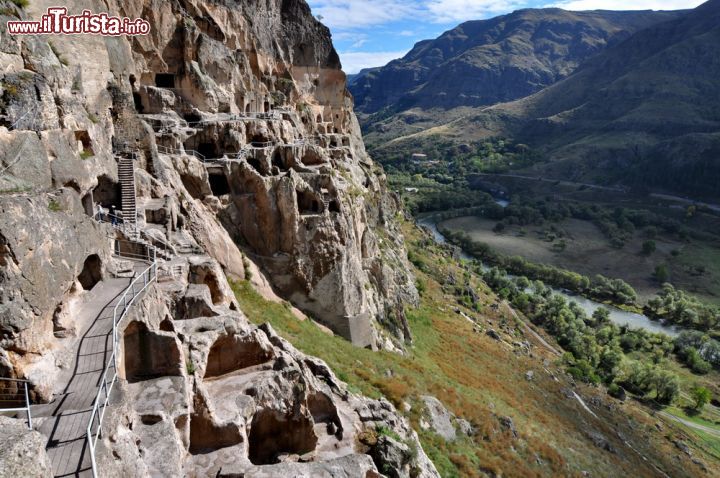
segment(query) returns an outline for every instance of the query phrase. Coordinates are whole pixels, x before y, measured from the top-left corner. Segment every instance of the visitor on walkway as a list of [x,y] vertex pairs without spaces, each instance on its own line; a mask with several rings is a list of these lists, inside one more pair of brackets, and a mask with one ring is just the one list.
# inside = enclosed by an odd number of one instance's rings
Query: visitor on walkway
[[111,217],[110,217],[112,225],[115,226],[118,224],[117,217],[117,212],[115,206],[116,205],[111,205],[111,208],[110,213]]
[[98,220],[102,222],[106,220],[106,216],[107,210],[104,209],[100,203],[96,203],[96,215]]
[[172,232],[177,230],[177,226],[178,206],[175,199],[170,196],[167,193],[164,197],[164,206],[166,217],[166,230],[167,236],[169,239]]

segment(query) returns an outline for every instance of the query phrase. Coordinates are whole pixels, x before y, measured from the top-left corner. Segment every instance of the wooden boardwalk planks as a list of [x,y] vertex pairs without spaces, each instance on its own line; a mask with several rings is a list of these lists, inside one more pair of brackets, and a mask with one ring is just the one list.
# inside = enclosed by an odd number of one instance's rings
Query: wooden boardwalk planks
[[113,310],[120,297],[132,279],[110,279],[99,284],[91,291],[77,314],[79,318],[77,323],[84,324],[81,337],[75,344],[75,353],[71,372],[60,378],[61,393],[56,393],[51,403],[32,406],[33,418],[38,417],[42,422],[38,430],[48,437],[46,448],[52,463],[54,475],[58,477],[81,477],[92,476],[90,457],[87,447],[86,432],[92,409],[105,366],[112,351],[112,326]]

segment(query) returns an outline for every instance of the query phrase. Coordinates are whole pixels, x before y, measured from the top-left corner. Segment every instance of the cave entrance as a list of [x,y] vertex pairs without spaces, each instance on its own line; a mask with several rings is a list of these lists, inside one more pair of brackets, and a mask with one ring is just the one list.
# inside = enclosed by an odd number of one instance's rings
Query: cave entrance
[[317,123],[321,123],[323,122],[322,115],[320,114],[318,114],[316,120]]
[[150,331],[145,323],[133,321],[126,328],[123,335],[123,350],[125,377],[130,383],[168,375],[175,376],[181,375],[181,352],[174,337],[157,333]]
[[133,92],[132,95],[135,108],[138,113],[141,114],[144,112],[144,108],[142,102],[141,95],[137,92]]
[[94,254],[86,258],[81,272],[78,277],[78,279],[84,290],[91,290],[102,278],[102,262],[98,255]]
[[214,196],[219,197],[225,195],[230,194],[231,190],[227,179],[224,173],[216,174],[211,173],[209,176],[209,181],[211,190]]
[[155,78],[155,85],[160,88],[175,88],[175,75],[170,73],[156,73]]
[[199,123],[202,119],[200,115],[195,112],[191,112],[183,115],[184,120],[188,123],[190,124]]
[[308,417],[302,416],[294,418],[284,415],[277,411],[264,409],[256,413],[252,422],[249,434],[249,459],[255,465],[264,465],[278,463],[278,456],[284,454],[293,454],[302,455],[315,449],[318,439],[313,429],[313,421]]
[[212,346],[209,353],[204,378],[209,378],[221,376],[231,372],[263,364],[269,362],[273,358],[271,352],[265,349],[254,337],[225,336],[218,339]]
[[259,173],[264,175],[264,173],[261,162],[255,157],[254,153],[251,153],[246,159],[248,163],[251,166]]
[[251,105],[249,102],[245,107],[245,112],[246,114],[250,114],[251,112]]
[[265,101],[264,104],[264,112],[266,112],[266,113],[270,111],[270,103],[267,101]]
[[119,183],[115,182],[109,177],[105,175],[103,175],[98,178],[98,185],[93,189],[92,194],[93,198],[96,203],[101,205],[108,210],[113,206],[119,209],[121,206],[121,187]]
[[207,159],[215,159],[220,157],[223,155],[218,151],[217,144],[210,142],[202,142],[198,144],[197,149],[198,152]]
[[297,201],[298,209],[301,214],[316,214],[320,212],[320,203],[316,197],[311,192],[305,191],[296,190]]
[[278,148],[273,154],[272,160],[272,164],[277,167],[282,171],[286,170],[287,169],[284,161],[282,152]]

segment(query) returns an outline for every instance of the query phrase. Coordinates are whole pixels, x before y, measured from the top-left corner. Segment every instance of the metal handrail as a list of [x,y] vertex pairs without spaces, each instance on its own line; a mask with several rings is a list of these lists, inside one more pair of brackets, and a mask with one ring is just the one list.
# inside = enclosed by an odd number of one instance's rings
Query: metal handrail
[[276,143],[270,142],[272,141],[268,141],[266,142],[253,142],[249,143],[249,146],[254,149],[263,149],[271,147]]
[[[119,323],[124,319],[137,298],[157,279],[157,273],[158,265],[156,257],[153,257],[150,265],[137,277],[127,287],[113,310],[112,347],[112,352],[104,368],[99,389],[96,396],[86,431],[88,446],[90,453],[93,477],[98,477],[95,453],[98,439],[101,438],[104,417],[113,387],[118,377],[117,351],[119,346],[117,332]],[[111,364],[113,368],[112,378],[108,381]],[[92,431],[97,417],[97,423],[95,432]],[[142,281],[142,287],[139,286]]]
[[[25,407],[4,408],[0,408],[0,412],[11,412],[24,411],[27,413],[28,427],[32,430],[32,423],[31,410],[28,389],[28,380],[11,378],[0,377],[0,381],[22,383],[24,387],[24,393]],[[18,401],[22,401],[21,397]]]
[[200,153],[194,150],[180,149],[176,148],[172,148],[160,145],[157,146],[158,151],[164,154],[183,154],[191,156],[194,156],[203,162],[208,161],[206,157]]
[[[204,119],[193,121],[174,119],[176,125],[186,124],[188,127],[193,126],[224,122],[234,122],[254,120],[278,120],[282,119],[282,113],[286,112],[287,113],[292,112],[292,110],[275,109],[268,112],[244,112],[237,114],[229,114],[226,116],[215,115]],[[162,119],[153,117],[155,118],[145,118],[146,120],[162,122]],[[155,115],[139,115],[147,117]],[[164,128],[161,124],[160,129]]]

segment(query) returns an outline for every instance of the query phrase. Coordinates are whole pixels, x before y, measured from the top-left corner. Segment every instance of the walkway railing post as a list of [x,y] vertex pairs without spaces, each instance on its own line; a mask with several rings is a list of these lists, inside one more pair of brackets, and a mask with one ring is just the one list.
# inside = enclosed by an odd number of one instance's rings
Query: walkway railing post
[[[145,254],[140,253],[128,253],[128,257],[139,258],[145,258],[150,264],[142,273],[143,286],[138,289],[141,278],[134,274],[130,284],[126,288],[121,298],[114,307],[112,321],[112,353],[105,367],[102,378],[102,383],[99,384],[98,391],[94,401],[93,410],[86,429],[87,442],[90,454],[93,478],[97,478],[98,472],[95,453],[98,439],[102,438],[102,426],[106,410],[109,405],[110,395],[114,384],[118,379],[118,331],[119,323],[123,320],[136,299],[157,277],[157,249],[151,245],[136,243],[145,246]],[[132,225],[123,223],[112,226],[120,230],[131,231],[139,237],[139,233]],[[111,379],[109,381],[107,374],[111,366],[115,368]],[[26,385],[26,400],[28,404],[28,419],[30,424],[30,410]],[[123,255],[119,249],[116,254]],[[116,241],[118,248],[120,242]]]
[[24,391],[27,409],[28,425],[31,430],[32,428],[32,424],[31,411],[29,398],[28,389],[28,383],[24,381]]

